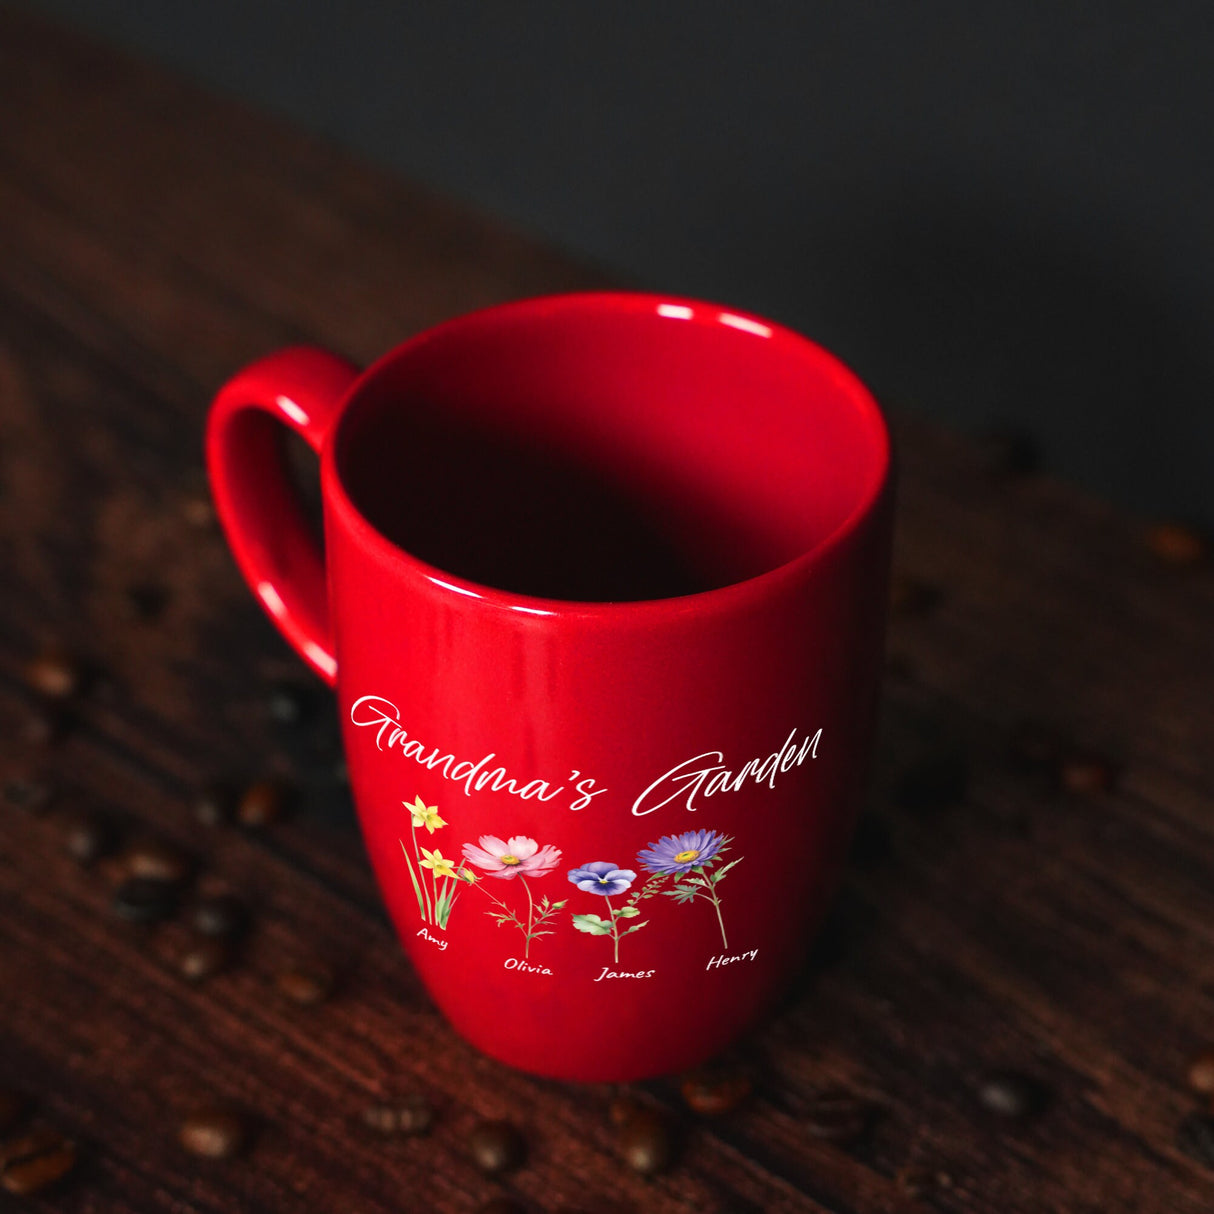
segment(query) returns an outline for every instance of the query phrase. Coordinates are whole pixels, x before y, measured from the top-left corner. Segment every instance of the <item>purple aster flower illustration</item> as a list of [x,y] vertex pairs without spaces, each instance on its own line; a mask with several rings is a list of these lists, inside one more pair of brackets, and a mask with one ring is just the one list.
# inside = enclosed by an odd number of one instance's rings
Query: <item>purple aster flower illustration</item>
[[603,861],[596,861],[568,871],[568,879],[580,890],[609,897],[622,893],[631,886],[637,875],[633,870],[621,869],[611,863]]
[[639,853],[637,860],[650,873],[681,875],[710,863],[729,841],[728,837],[717,831],[696,830],[674,835],[664,836]]

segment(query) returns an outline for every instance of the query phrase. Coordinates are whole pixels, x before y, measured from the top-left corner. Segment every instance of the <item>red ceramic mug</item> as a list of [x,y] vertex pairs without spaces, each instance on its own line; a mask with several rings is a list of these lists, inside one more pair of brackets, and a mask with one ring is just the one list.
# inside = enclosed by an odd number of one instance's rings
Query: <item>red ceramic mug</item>
[[[336,690],[351,781],[369,856],[407,954],[450,1023],[484,1052],[527,1071],[568,1079],[618,1082],[684,1069],[710,1057],[752,1022],[796,969],[837,880],[861,796],[881,670],[892,513],[889,434],[871,395],[833,356],[771,322],[707,303],[624,292],[539,298],[474,312],[411,338],[363,372],[321,349],[285,349],[241,371],[218,393],[209,418],[207,461],[220,516],[241,569],[263,605],[303,658]],[[300,433],[320,455],[325,538],[323,558],[283,470],[281,422]]]

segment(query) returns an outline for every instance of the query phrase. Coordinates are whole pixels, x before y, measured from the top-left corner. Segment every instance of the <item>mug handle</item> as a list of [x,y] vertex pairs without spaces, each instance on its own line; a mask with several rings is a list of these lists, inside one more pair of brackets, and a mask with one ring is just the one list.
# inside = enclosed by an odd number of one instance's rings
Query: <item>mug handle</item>
[[220,389],[211,406],[207,421],[206,456],[209,480],[223,530],[243,576],[275,624],[308,665],[331,687],[336,683],[337,665],[334,653],[323,555],[287,474],[281,422],[301,435],[317,455],[345,396],[360,372],[354,365],[320,348],[301,346],[280,350],[242,369]]

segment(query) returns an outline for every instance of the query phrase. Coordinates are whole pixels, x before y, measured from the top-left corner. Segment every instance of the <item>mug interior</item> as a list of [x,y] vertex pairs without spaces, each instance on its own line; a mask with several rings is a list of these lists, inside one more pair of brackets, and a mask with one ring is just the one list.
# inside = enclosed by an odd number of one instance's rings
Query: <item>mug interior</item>
[[830,354],[789,330],[712,305],[637,294],[557,296],[489,309],[434,328],[384,356],[358,384],[334,437],[335,472],[348,499],[369,524],[395,546],[451,575],[510,593],[573,601],[627,601],[673,597],[744,581],[811,552],[862,514],[878,494],[889,464],[889,438],[875,402],[860,382]]

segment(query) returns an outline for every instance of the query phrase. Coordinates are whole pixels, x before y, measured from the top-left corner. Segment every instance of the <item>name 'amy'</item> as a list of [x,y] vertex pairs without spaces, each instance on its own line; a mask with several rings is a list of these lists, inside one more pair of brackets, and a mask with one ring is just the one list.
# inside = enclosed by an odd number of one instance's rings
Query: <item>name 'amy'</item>
[[777,776],[801,765],[808,758],[817,758],[816,751],[823,732],[820,727],[816,733],[797,742],[797,729],[792,731],[780,749],[768,756],[751,759],[735,772],[726,768],[724,753],[720,751],[705,752],[681,763],[655,780],[634,802],[631,813],[636,816],[644,816],[682,798],[686,809],[693,812],[697,809],[696,796],[708,797],[720,792],[739,791],[749,781],[774,788]]
[[440,951],[444,951],[447,947],[448,941],[444,939],[440,939],[430,934],[424,926],[415,934],[422,937],[439,948]]
[[706,970],[710,970],[717,967],[722,967],[729,964],[737,962],[757,959],[757,948],[748,951],[739,955],[730,955],[722,954],[709,960],[706,966]]

